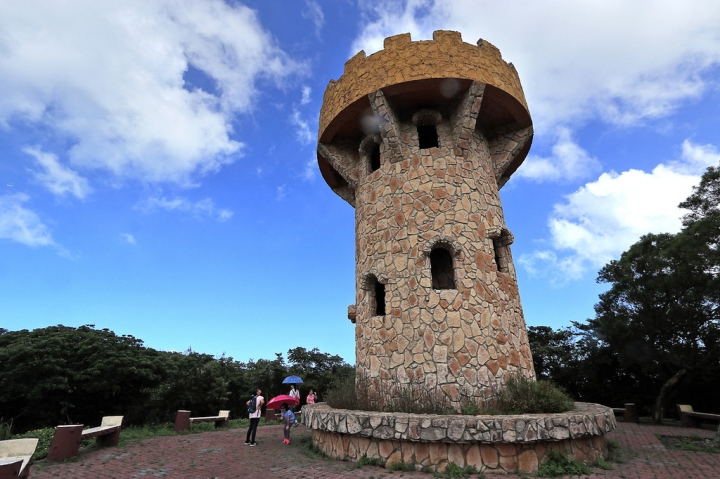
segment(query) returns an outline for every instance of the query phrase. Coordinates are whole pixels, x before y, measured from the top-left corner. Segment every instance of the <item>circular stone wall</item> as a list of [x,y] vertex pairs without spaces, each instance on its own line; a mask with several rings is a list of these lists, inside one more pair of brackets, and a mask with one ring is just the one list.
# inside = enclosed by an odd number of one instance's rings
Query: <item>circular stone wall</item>
[[301,422],[312,429],[313,441],[319,449],[332,458],[357,462],[362,456],[382,459],[388,466],[395,461],[415,465],[416,469],[427,468],[433,471],[442,471],[450,461],[461,467],[472,465],[480,471],[515,472],[531,473],[536,471],[549,450],[556,450],[569,454],[578,460],[591,463],[608,452],[604,435],[617,427],[612,409],[598,404],[577,402],[573,411],[556,414],[536,414],[505,416],[428,415],[332,409],[324,403],[303,406]]

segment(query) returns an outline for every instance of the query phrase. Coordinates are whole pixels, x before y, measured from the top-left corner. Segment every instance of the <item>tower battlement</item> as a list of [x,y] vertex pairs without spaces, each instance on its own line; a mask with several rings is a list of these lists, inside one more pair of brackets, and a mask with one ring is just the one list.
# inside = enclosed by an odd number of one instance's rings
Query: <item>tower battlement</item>
[[518,123],[523,127],[530,125],[530,117],[518,74],[513,64],[504,61],[500,52],[494,45],[482,39],[478,40],[477,46],[462,41],[460,32],[438,30],[433,33],[433,40],[412,41],[409,32],[384,39],[384,49],[368,56],[362,50],[345,63],[344,73],[339,79],[330,81],[325,92],[319,123],[319,137],[322,142],[329,142],[340,130],[343,134],[343,124],[351,120],[357,108],[353,108],[358,101],[363,103],[369,93],[410,82],[427,80],[450,79],[477,81],[496,88],[510,97],[517,104],[510,106]]

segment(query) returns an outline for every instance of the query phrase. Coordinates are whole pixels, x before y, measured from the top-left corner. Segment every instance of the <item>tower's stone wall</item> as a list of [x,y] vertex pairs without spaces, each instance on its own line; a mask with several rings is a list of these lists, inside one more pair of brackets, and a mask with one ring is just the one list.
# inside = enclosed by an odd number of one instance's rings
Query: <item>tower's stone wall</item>
[[[349,307],[349,315],[356,323],[356,368],[385,394],[394,394],[398,387],[411,385],[446,397],[458,408],[464,400],[492,397],[512,372],[535,378],[511,252],[512,235],[506,226],[498,190],[526,156],[532,136],[531,123],[515,68],[503,61],[498,50],[485,41],[478,47],[463,43],[456,32],[436,32],[434,41],[411,42],[408,34],[386,39],[386,49],[367,58],[359,54],[347,63],[344,77],[328,86],[321,116],[318,158],[322,174],[334,191],[356,208],[356,305]],[[440,248],[451,258],[440,279],[433,280],[432,255]],[[421,128],[428,127],[438,135],[430,148],[421,148]]]

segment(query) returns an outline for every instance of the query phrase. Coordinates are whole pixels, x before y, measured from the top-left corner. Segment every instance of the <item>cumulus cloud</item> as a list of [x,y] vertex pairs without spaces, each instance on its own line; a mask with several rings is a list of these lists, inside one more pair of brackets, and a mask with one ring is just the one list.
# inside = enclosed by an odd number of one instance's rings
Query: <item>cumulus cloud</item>
[[[46,129],[67,140],[72,145],[67,152],[72,168],[105,171],[118,178],[138,178],[148,182],[174,182],[184,185],[193,183],[193,176],[215,171],[239,157],[243,144],[233,137],[232,121],[237,114],[251,111],[257,95],[257,83],[261,78],[279,83],[299,67],[277,45],[273,38],[261,25],[254,11],[240,4],[229,5],[221,0],[130,0],[99,2],[88,0],[64,2],[40,0],[36,2],[0,2],[0,124],[11,128],[15,123]],[[191,71],[206,79],[212,88],[191,80]],[[77,195],[79,190],[65,181],[60,188]]]
[[206,217],[215,219],[219,221],[227,221],[233,216],[233,212],[226,209],[217,208],[212,199],[207,198],[194,202],[184,197],[177,197],[169,199],[163,196],[159,197],[150,197],[137,205],[137,208],[147,213],[151,213],[159,210],[176,211],[190,214],[197,217]]
[[536,132],[543,134],[560,124],[597,118],[618,125],[636,124],[646,119],[662,117],[672,112],[682,100],[699,96],[708,85],[704,73],[720,63],[720,10],[714,0],[691,0],[681,3],[665,0],[650,0],[641,2],[552,0],[544,2],[469,0],[390,0],[381,3],[364,1],[366,21],[352,48],[350,56],[363,49],[369,54],[382,48],[383,37],[410,31],[414,39],[430,39],[434,29],[452,29],[462,32],[464,41],[474,43],[481,37],[499,47],[504,57],[518,68],[526,95],[533,114]]
[[73,170],[64,165],[59,162],[57,155],[50,153],[45,153],[36,147],[32,148],[23,148],[23,151],[34,158],[42,170],[33,172],[36,180],[44,187],[53,193],[61,196],[66,194],[70,194],[80,199],[82,199],[92,191],[86,179]]
[[312,89],[308,86],[303,86],[302,91],[302,95],[300,104],[303,105],[308,104],[311,100],[310,96],[312,91]]
[[569,129],[565,127],[557,127],[557,140],[552,149],[552,154],[549,158],[530,154],[522,166],[515,175],[536,181],[566,181],[584,178],[600,170],[600,165],[597,159],[593,158],[580,146],[573,140]]
[[0,196],[0,239],[8,239],[29,246],[53,246],[55,243],[49,230],[36,213],[23,205],[31,199],[28,195],[20,193],[11,195]]
[[686,140],[682,144],[681,159],[660,164],[650,172],[633,169],[618,173],[614,172],[604,173],[595,181],[586,184],[565,198],[564,202],[555,205],[548,222],[550,233],[549,243],[552,249],[536,251],[519,257],[519,262],[532,274],[549,274],[551,280],[557,283],[578,279],[590,269],[598,269],[619,255],[644,234],[666,232],[674,233],[680,230],[683,211],[677,206],[692,193],[692,189],[699,181],[706,168],[720,164],[720,154],[713,145],[698,145]]

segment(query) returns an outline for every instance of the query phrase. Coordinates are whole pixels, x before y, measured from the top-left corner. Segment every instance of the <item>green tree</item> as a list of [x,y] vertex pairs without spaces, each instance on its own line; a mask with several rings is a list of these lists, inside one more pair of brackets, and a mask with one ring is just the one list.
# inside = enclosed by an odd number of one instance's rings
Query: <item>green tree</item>
[[300,376],[303,380],[302,388],[305,392],[312,388],[318,394],[325,394],[329,389],[331,384],[335,381],[347,378],[355,369],[346,363],[342,357],[321,352],[316,348],[308,350],[302,347],[297,347],[288,351],[288,361],[291,365],[289,369],[289,374]]
[[[668,398],[676,393],[678,385],[712,384],[712,378],[720,368],[720,326],[718,322],[720,256],[718,252],[718,240],[720,236],[720,170],[710,167],[692,195],[680,205],[690,211],[683,219],[684,229],[678,234],[648,234],[624,252],[619,260],[612,261],[599,272],[598,282],[610,284],[610,289],[600,296],[600,302],[595,306],[596,316],[579,329],[616,353],[621,368],[634,379],[638,391],[642,391],[646,402],[653,402],[654,421],[660,422]],[[648,394],[654,395],[654,401],[649,401]]]
[[103,415],[125,415],[131,421],[134,415],[139,415],[149,399],[151,388],[159,382],[162,371],[158,352],[144,347],[143,342],[131,336],[118,336],[106,329],[96,330],[92,324],[77,328],[54,326],[41,329],[4,332],[0,337],[0,402],[5,418],[12,417],[17,430],[67,423],[98,424]]

